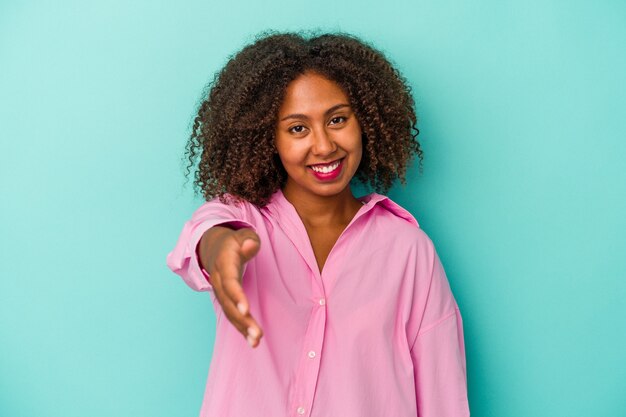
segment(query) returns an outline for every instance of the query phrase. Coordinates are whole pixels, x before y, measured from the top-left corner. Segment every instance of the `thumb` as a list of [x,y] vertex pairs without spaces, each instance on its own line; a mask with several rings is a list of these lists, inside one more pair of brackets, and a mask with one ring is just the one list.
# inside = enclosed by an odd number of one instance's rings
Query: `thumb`
[[241,233],[236,233],[238,234],[237,239],[239,243],[240,247],[240,253],[242,257],[243,262],[247,262],[249,260],[257,254],[260,248],[260,240],[258,236],[254,231],[250,230],[243,230],[243,228]]

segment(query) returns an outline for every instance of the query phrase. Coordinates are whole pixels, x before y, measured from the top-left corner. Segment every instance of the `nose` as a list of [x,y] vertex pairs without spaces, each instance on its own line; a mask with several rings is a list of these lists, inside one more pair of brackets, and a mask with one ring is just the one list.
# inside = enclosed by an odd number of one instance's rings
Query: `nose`
[[332,138],[324,128],[320,128],[313,136],[312,154],[322,157],[333,154],[337,150],[337,146]]

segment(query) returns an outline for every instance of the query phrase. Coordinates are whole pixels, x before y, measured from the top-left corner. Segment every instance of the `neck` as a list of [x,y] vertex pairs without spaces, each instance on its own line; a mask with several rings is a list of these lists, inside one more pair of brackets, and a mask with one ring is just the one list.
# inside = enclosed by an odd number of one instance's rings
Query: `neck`
[[284,196],[294,207],[305,225],[315,227],[328,227],[345,226],[349,223],[363,204],[353,196],[349,184],[340,194],[329,196],[324,196],[302,192],[292,187],[288,182],[282,190]]

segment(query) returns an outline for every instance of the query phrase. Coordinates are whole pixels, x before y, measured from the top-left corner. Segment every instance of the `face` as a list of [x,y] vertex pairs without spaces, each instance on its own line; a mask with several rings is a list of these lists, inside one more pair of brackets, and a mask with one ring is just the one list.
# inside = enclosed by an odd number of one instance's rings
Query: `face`
[[361,127],[349,104],[348,97],[338,84],[316,73],[308,72],[297,78],[288,85],[278,115],[275,138],[277,151],[288,176],[284,191],[330,197],[349,189],[349,184],[359,165],[362,155]]

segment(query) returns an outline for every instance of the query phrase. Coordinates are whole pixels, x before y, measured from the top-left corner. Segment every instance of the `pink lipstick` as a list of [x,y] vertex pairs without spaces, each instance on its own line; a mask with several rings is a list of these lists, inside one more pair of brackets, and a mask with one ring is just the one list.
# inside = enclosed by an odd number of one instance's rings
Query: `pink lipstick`
[[315,178],[321,181],[331,181],[337,178],[341,174],[343,167],[344,158],[325,165],[319,164],[314,165],[308,167],[311,171]]

